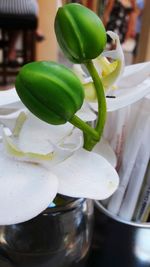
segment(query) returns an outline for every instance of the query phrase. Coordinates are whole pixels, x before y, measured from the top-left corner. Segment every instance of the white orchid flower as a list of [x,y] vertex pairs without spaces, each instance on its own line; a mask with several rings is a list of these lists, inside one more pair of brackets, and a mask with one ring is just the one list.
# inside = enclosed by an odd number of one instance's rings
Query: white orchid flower
[[[150,62],[144,62],[146,63],[141,63],[125,67],[124,73],[123,73],[122,77],[116,86],[116,89],[108,93],[112,97],[107,98],[106,96],[107,106],[107,111],[110,112],[120,109],[136,102],[149,94],[150,94]],[[96,101],[95,103],[90,102],[90,106],[91,106],[93,110],[97,111],[97,105]]]
[[15,88],[13,88],[9,90],[0,91],[0,115],[7,114],[8,114],[21,108],[25,108],[25,107],[22,102],[21,102],[19,97],[16,92]]
[[[0,107],[0,122],[5,126],[7,126],[12,132],[15,125],[16,118],[18,121],[19,120],[17,125],[22,125],[22,121],[25,116],[23,112],[21,117],[20,115],[18,119],[17,118],[18,116],[21,112],[22,111],[27,112],[26,108],[20,100],[20,99],[17,94],[15,88],[10,89],[12,90],[5,91],[1,91],[0,93],[2,97],[1,96]],[[114,152],[110,146],[107,141],[102,138],[101,140],[101,144],[97,144],[94,150],[97,153],[101,155],[109,161],[114,168],[116,165],[116,156]],[[89,105],[85,100],[84,102],[81,109],[76,113],[76,115],[86,122],[95,123],[97,116],[95,112],[93,112]],[[2,137],[2,130],[0,127],[0,141]]]
[[[1,100],[0,103],[0,116],[8,114],[9,119],[12,120],[12,116],[16,116],[14,115],[18,113],[14,113],[18,111],[20,112],[20,109],[25,110],[26,108],[19,98],[15,88],[11,88],[13,89],[2,91],[0,93]],[[84,102],[81,109],[76,113],[76,115],[85,121],[95,121],[96,117],[97,117],[95,113],[91,110],[87,102],[84,101]],[[11,116],[9,116],[10,112],[11,114]],[[3,119],[5,119],[4,117]],[[7,120],[7,117],[6,118]]]
[[[107,33],[113,40],[116,46],[116,49],[111,51],[104,51],[100,56],[93,60],[93,62],[101,78],[105,91],[107,91],[108,92],[111,87],[120,79],[122,72],[123,74],[124,66],[124,55],[121,46],[120,42],[119,37],[116,33],[109,31]],[[74,71],[80,79],[84,85],[85,89],[85,95],[87,100],[92,101],[96,100],[96,94],[93,86],[93,82],[91,77],[90,76],[89,78],[80,65],[74,65],[73,67]],[[113,62],[110,62],[107,58],[113,59]]]
[[9,116],[1,115],[0,122],[3,126],[3,137],[0,146],[0,186],[1,190],[0,199],[0,224],[3,225],[18,223],[31,219],[43,211],[53,200],[58,193],[73,197],[82,197],[96,199],[104,199],[108,197],[117,189],[119,180],[116,172],[112,165],[106,161],[103,157],[93,152],[88,152],[82,148],[83,143],[82,132],[76,129],[69,123],[64,125],[56,126],[50,125],[40,120],[30,113],[21,112],[19,117],[15,118],[15,114],[11,116],[15,124],[11,124],[11,129],[6,128],[10,123]]
[[[100,76],[105,90],[107,106],[107,111],[109,112],[114,111],[129,105],[141,99],[145,96],[150,93],[150,62],[142,63],[124,67],[124,58],[122,48],[117,34],[109,31],[107,32],[112,39],[116,42],[116,49],[111,51],[106,51],[102,53],[100,57],[96,58],[93,62]],[[80,66],[74,65],[74,70],[81,80],[84,85],[85,89],[86,98],[88,102],[94,111],[98,111],[98,107],[96,94],[91,77],[87,77],[87,75]],[[108,60],[111,59],[111,62]]]
[[[107,33],[112,39],[116,47],[116,49],[109,51],[104,51],[101,55],[101,56],[95,59],[94,62],[95,65],[99,73],[101,72],[102,80],[103,85],[106,91],[109,91],[110,88],[114,86],[115,83],[120,79],[122,74],[123,74],[124,68],[125,62],[124,64],[125,59],[124,58],[124,54],[120,43],[119,36],[115,33],[111,31],[107,31]],[[112,59],[110,60],[114,62],[110,62],[107,58]]]

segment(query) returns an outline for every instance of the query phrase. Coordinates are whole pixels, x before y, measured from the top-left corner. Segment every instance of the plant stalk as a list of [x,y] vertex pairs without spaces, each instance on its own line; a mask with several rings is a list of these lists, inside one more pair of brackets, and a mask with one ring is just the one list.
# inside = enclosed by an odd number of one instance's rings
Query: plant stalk
[[96,126],[95,128],[92,127],[85,122],[81,120],[78,116],[74,115],[70,121],[73,125],[82,130],[84,135],[84,148],[89,151],[91,151],[96,144],[100,139],[103,131],[106,119],[106,102],[105,95],[102,83],[100,78],[98,74],[92,61],[90,61],[85,64],[85,65],[91,76],[92,77],[97,96],[98,106],[98,116]]
[[[96,91],[98,104],[98,116],[96,125],[95,129],[98,134],[99,137],[98,140],[99,141],[102,135],[106,119],[106,111],[107,113],[106,105],[106,101],[105,94],[104,90],[103,85],[100,78],[98,73],[92,61],[88,61],[85,65],[87,69],[93,80],[93,83]],[[91,139],[91,137],[84,134],[84,148],[89,149],[87,150],[92,150],[92,149],[96,143],[93,143],[93,140],[89,140]]]
[[96,130],[89,125],[78,117],[79,116],[74,115],[69,122],[72,124],[76,127],[83,131],[83,133],[98,141],[99,140],[99,136]]

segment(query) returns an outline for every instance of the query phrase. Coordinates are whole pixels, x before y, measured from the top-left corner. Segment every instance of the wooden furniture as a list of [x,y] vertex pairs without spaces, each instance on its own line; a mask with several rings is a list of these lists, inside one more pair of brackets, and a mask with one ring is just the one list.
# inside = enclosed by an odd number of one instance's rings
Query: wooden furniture
[[[1,34],[0,43],[1,57],[0,70],[0,80],[1,84],[7,84],[8,80],[10,76],[16,76],[19,70],[19,67],[27,63],[27,62],[34,61],[35,59],[35,53],[36,49],[35,48],[36,40],[35,31],[37,27],[37,18],[33,17],[34,16],[24,17],[8,17],[4,16],[0,18],[0,28]],[[7,53],[10,42],[10,34],[14,31],[19,31],[21,40],[21,46],[20,48],[16,48],[17,56],[20,60],[18,65],[16,66],[9,66],[7,59]]]

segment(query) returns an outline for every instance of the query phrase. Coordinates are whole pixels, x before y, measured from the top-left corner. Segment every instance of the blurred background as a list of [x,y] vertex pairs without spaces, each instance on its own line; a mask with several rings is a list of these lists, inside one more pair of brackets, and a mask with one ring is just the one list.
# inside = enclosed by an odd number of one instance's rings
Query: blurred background
[[[150,11],[150,0],[79,0],[77,1],[65,0],[0,0],[0,90],[5,90],[13,87],[14,85],[15,79],[20,67],[28,62],[36,60],[52,60],[67,64],[70,64],[64,57],[57,44],[54,31],[54,20],[56,12],[59,6],[71,2],[77,2],[82,4],[93,10],[102,20],[107,30],[113,30],[119,35],[125,56],[126,65],[148,61],[150,60],[150,19],[149,15]],[[112,49],[114,45],[108,39],[107,48]]]

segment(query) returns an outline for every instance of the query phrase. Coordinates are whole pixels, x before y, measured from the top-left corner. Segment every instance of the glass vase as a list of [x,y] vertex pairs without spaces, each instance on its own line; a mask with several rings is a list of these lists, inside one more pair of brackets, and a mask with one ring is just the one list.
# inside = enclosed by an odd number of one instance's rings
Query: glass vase
[[91,240],[93,224],[93,203],[91,200],[83,199],[73,199],[64,205],[46,209],[43,213],[33,219],[23,223],[0,227],[0,267],[84,267],[87,259]]

